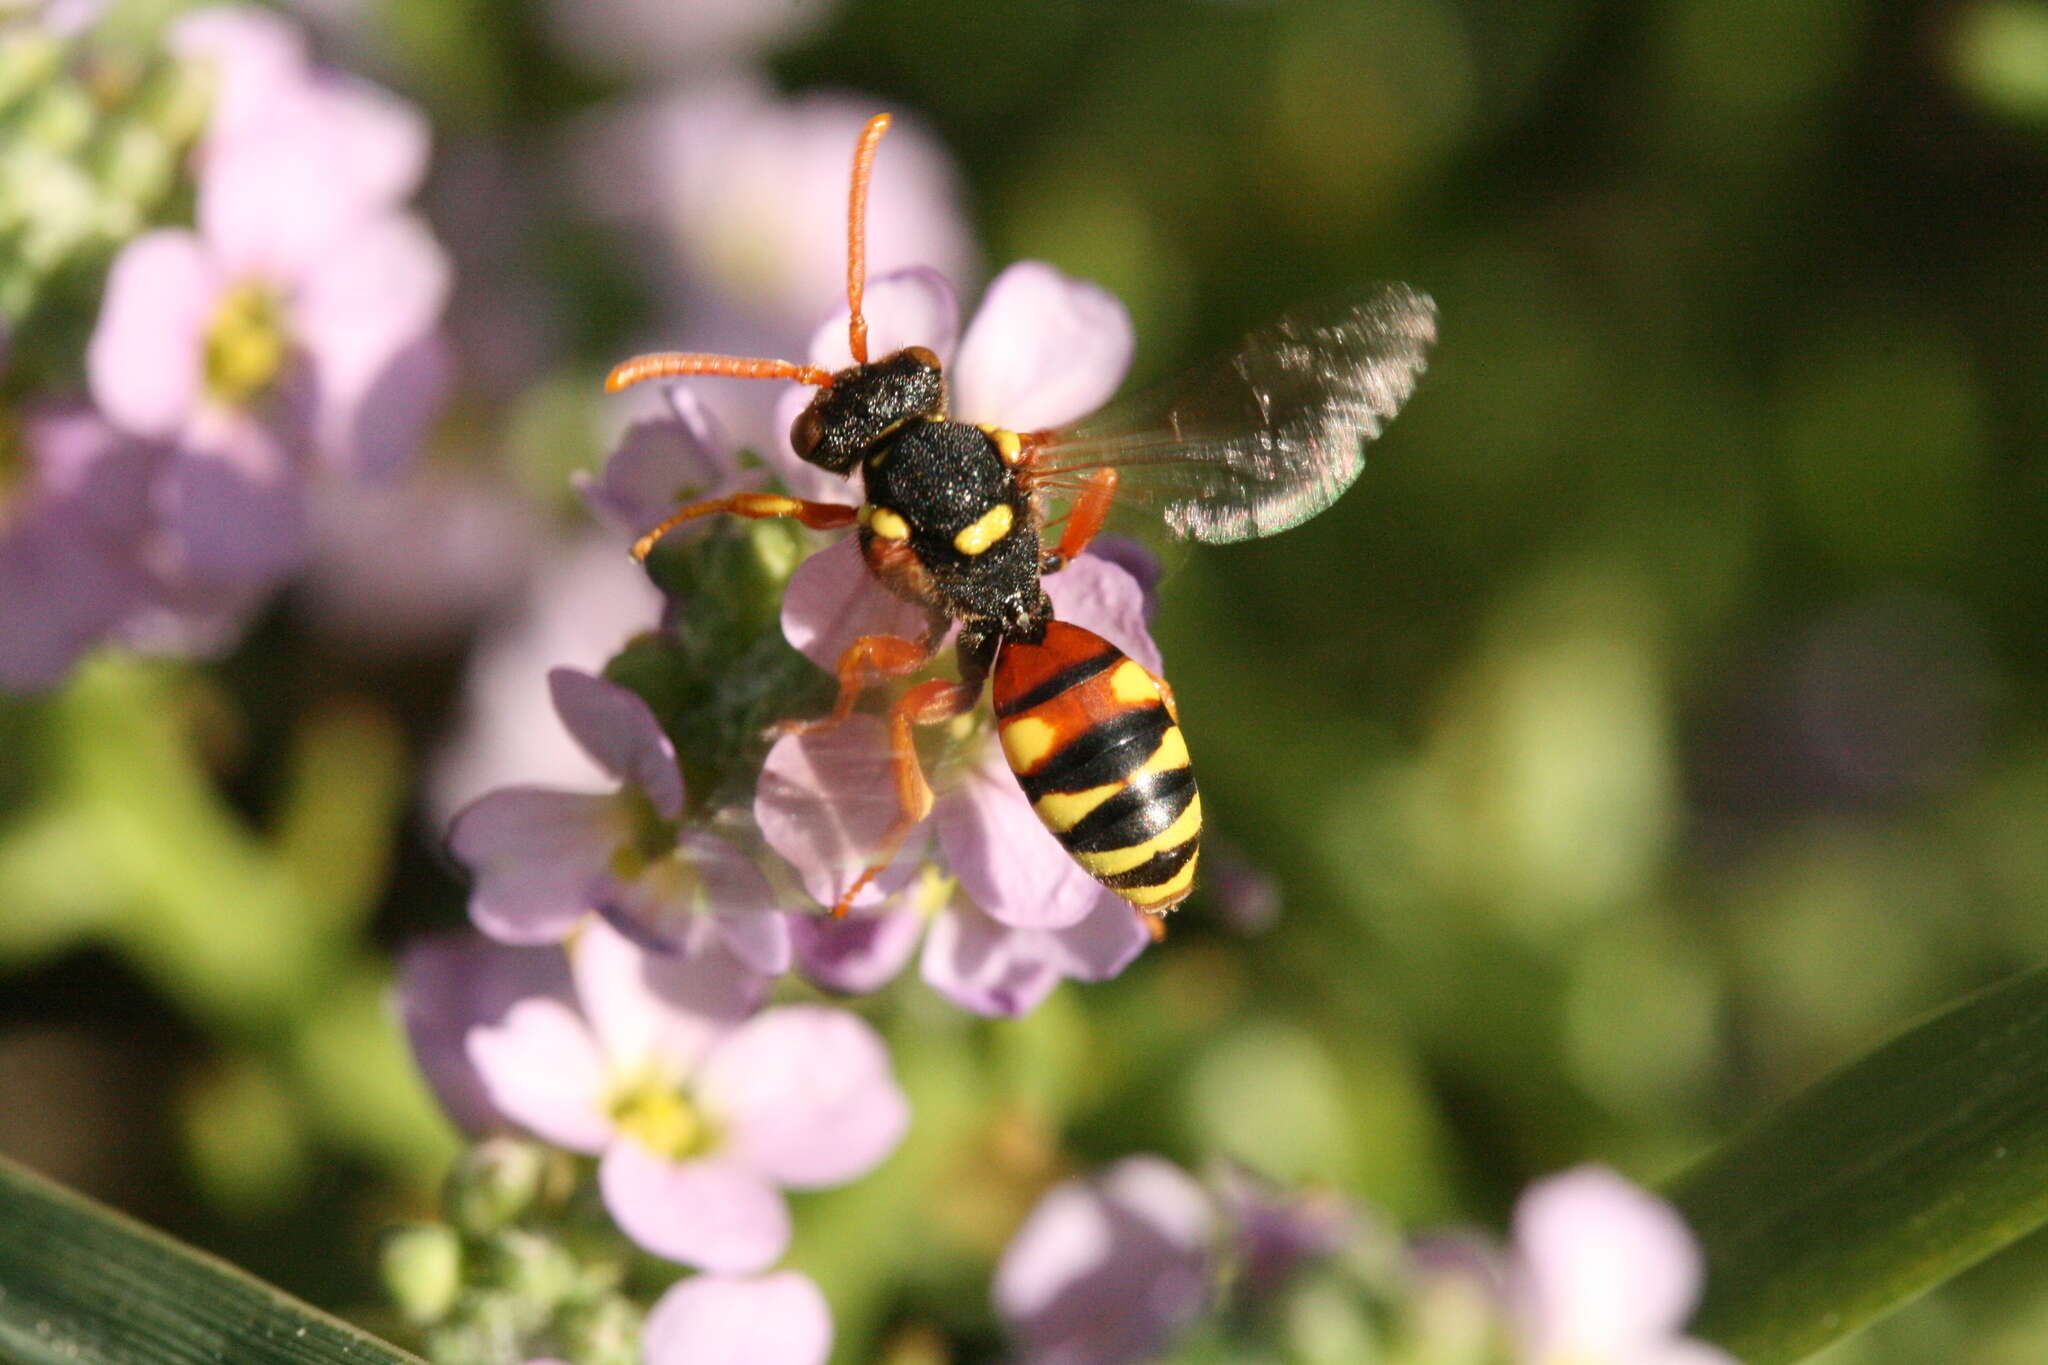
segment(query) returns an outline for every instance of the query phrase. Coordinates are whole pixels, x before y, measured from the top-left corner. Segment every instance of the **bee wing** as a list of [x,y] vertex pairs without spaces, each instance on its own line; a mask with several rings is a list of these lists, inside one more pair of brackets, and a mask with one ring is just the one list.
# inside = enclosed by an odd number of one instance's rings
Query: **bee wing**
[[1378,435],[1412,393],[1436,334],[1436,307],[1426,295],[1402,284],[1386,284],[1357,299],[1289,314],[1251,333],[1236,349],[1212,364],[1044,439],[1031,453],[1028,475],[1034,486],[1068,494],[1078,489],[1088,471],[1110,466],[1119,471],[1117,502],[1150,508],[1178,538],[1220,543],[1272,535],[1327,509],[1351,484],[1364,466],[1364,446]]

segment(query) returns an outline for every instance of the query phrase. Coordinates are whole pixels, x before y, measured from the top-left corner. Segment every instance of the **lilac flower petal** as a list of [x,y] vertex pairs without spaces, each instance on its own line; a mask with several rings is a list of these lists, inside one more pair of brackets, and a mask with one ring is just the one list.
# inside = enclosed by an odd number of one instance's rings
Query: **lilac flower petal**
[[525,998],[553,998],[566,1007],[571,990],[566,958],[556,950],[511,948],[474,934],[452,933],[420,938],[407,945],[400,957],[395,994],[404,1026],[419,1070],[452,1120],[467,1133],[480,1134],[510,1121],[490,1100],[489,1091],[469,1055],[466,1039],[474,1028],[500,1025],[514,1004]]
[[639,537],[683,503],[722,494],[737,483],[730,440],[719,423],[685,385],[675,384],[664,389],[668,409],[664,415],[632,424],[597,478],[579,477],[579,490],[593,512],[628,536]]
[[815,1188],[841,1184],[863,1175],[889,1155],[901,1141],[910,1122],[907,1102],[895,1079],[885,1043],[866,1022],[845,1010],[813,1005],[792,1005],[772,1009],[747,1022],[715,1045],[698,1076],[697,1092],[723,1123],[731,1157],[786,1187]]
[[918,911],[900,909],[850,915],[842,920],[823,915],[793,915],[791,929],[796,960],[804,976],[822,988],[846,994],[868,994],[881,988],[900,974],[914,954],[926,920]]
[[604,873],[617,835],[614,797],[528,788],[503,788],[478,799],[455,817],[448,836],[449,851],[470,870],[474,880],[469,913],[479,929],[499,941],[514,944],[552,943],[563,939],[592,908],[592,888]]
[[[780,738],[770,750],[757,785],[755,817],[767,843],[796,869],[808,893],[822,905],[831,906],[867,865],[899,809],[892,782],[884,726],[879,718],[858,714],[829,731]],[[854,908],[876,905],[908,884],[921,863],[927,838],[922,827],[912,831],[890,863],[855,897]]]
[[1238,1269],[1233,1298],[1241,1304],[1267,1298],[1282,1289],[1304,1265],[1329,1257],[1358,1242],[1363,1231],[1357,1208],[1332,1189],[1287,1190],[1274,1185],[1240,1166],[1226,1166],[1217,1182],[1220,1199],[1231,1225]]
[[935,918],[927,934],[920,965],[922,978],[937,992],[961,1008],[989,1017],[1016,1017],[1033,1011],[1062,979],[1043,931],[1012,929],[993,920],[964,898],[958,898]]
[[1142,912],[1108,890],[1101,890],[1093,910],[1077,924],[1053,931],[1052,961],[1067,978],[1094,983],[1116,977],[1153,941]]
[[465,687],[464,727],[438,758],[430,785],[430,807],[448,817],[481,794],[508,785],[601,786],[605,776],[560,725],[544,676],[552,666],[567,665],[594,672],[601,669],[629,637],[659,624],[664,599],[642,570],[623,554],[615,537],[592,534],[567,545],[542,545],[526,600],[515,619],[486,634],[475,649]]
[[949,373],[956,420],[994,424],[1025,432],[1067,425],[1097,410],[1117,391],[1129,367],[1135,336],[1127,311],[1116,297],[1097,285],[1071,278],[1043,263],[1026,261],[1010,266],[991,283]]
[[578,1000],[615,1071],[652,1075],[679,1081],[693,1072],[718,1038],[754,1010],[765,994],[766,982],[742,968],[730,955],[716,950],[692,957],[646,953],[604,922],[593,922],[577,936],[570,953]]
[[1536,1356],[1632,1361],[1644,1350],[1676,1336],[1699,1297],[1702,1273],[1700,1254],[1688,1228],[1671,1206],[1606,1170],[1588,1166],[1537,1182],[1521,1196],[1514,1218],[1516,1289],[1512,1297],[1528,1343]]
[[790,1237],[789,1211],[779,1191],[755,1172],[729,1160],[709,1159],[673,1162],[626,1138],[606,1149],[599,1167],[599,1185],[607,1209],[622,1230],[636,1245],[661,1256],[713,1272],[747,1274],[766,1269],[783,1255]]
[[1202,1190],[1191,1177],[1156,1156],[1128,1156],[1092,1182],[1068,1181],[1052,1189],[1029,1215],[997,1266],[993,1290],[996,1307],[1033,1359],[1057,1360],[1070,1365],[1107,1365],[1154,1358],[1201,1311],[1208,1294],[1208,1265],[1214,1234],[1214,1214]]
[[307,76],[307,58],[305,38],[300,28],[272,12],[245,5],[209,6],[183,16],[167,30],[166,43],[172,53],[210,64],[212,85],[208,132],[215,136],[249,126]]
[[784,635],[791,645],[827,671],[834,671],[841,655],[861,635],[892,635],[915,639],[922,637],[928,620],[925,610],[888,592],[868,570],[860,554],[857,537],[850,535],[807,558],[793,573],[784,594],[781,617]]
[[949,866],[965,890],[990,917],[1019,929],[1056,929],[1079,923],[1093,909],[1102,890],[1048,831],[1021,790],[998,745],[989,740],[962,775],[958,785],[935,804],[932,822]]
[[252,272],[283,282],[315,279],[330,266],[330,252],[352,253],[358,228],[398,207],[419,186],[426,165],[428,133],[424,116],[410,104],[365,82],[327,74],[293,84],[263,106],[259,116],[207,144],[196,209],[200,231],[219,258],[238,274]]
[[794,453],[789,437],[792,426],[817,393],[816,388],[792,383],[775,400],[767,437],[767,444],[758,452],[791,495],[815,501],[852,506],[862,502],[861,480],[857,471],[850,475],[836,475],[801,459]]
[[1143,589],[1131,574],[1115,562],[1086,553],[1059,572],[1044,579],[1057,618],[1096,632],[1156,675],[1163,673],[1162,657],[1149,632],[1147,606]]
[[432,330],[445,305],[453,277],[446,255],[420,222],[408,215],[386,214],[351,228],[343,241],[322,251],[317,268],[303,277],[293,310],[294,330],[311,361],[318,388],[317,436],[326,459],[342,470],[381,474],[402,463],[439,398],[446,378]]
[[653,862],[630,883],[609,877],[599,893],[601,910],[615,927],[649,950],[698,955],[719,944],[754,972],[772,976],[787,971],[791,960],[790,927],[775,892],[751,859],[723,839],[703,831],[685,831],[673,855]]
[[646,1365],[825,1365],[833,1341],[833,1327],[828,1305],[815,1283],[796,1271],[782,1271],[752,1279],[700,1274],[672,1286],[654,1305],[644,1324],[641,1357]]
[[683,813],[684,789],[673,746],[645,702],[637,694],[608,680],[567,668],[556,668],[548,673],[550,692],[563,724],[595,762],[613,775],[645,794],[662,818],[675,821]]
[[61,503],[96,533],[111,540],[134,542],[146,533],[151,516],[150,486],[155,468],[167,454],[163,448],[119,432],[92,406],[83,402],[57,402],[28,409],[21,418],[22,440],[34,468],[36,493]]
[[121,250],[109,273],[100,312],[86,355],[87,377],[95,403],[118,426],[138,436],[166,439],[176,435],[200,397],[203,378],[203,339],[224,286],[216,267],[197,235],[178,229],[159,229],[138,237]]
[[183,431],[177,456],[167,463],[156,489],[168,573],[220,586],[266,586],[294,571],[303,562],[310,532],[303,480],[286,440],[274,426],[247,413],[207,406]]
[[113,555],[83,520],[61,508],[29,510],[18,523],[0,532],[0,688],[21,693],[56,686],[80,657],[142,603],[146,587],[139,572]]
[[477,1025],[469,1031],[466,1043],[468,1057],[492,1107],[550,1143],[585,1154],[597,1154],[613,1141],[613,1126],[605,1110],[606,1065],[595,1038],[576,1011],[557,999],[535,996],[513,1004],[497,1022]]
[[[863,315],[868,325],[869,360],[877,360],[907,346],[920,345],[936,353],[943,365],[950,362],[959,338],[960,313],[957,293],[951,283],[935,270],[918,267],[870,278],[864,292]],[[849,342],[850,309],[842,306],[814,332],[808,350],[809,363],[837,372],[854,364]]]

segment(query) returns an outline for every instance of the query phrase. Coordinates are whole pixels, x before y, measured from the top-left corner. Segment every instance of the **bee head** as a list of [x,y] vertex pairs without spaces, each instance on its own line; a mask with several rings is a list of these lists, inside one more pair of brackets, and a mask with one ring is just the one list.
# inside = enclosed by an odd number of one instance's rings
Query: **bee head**
[[835,373],[793,423],[790,435],[792,448],[800,458],[838,475],[850,473],[870,445],[912,418],[944,418],[945,386],[939,358],[925,347],[912,345],[867,364],[857,364]]

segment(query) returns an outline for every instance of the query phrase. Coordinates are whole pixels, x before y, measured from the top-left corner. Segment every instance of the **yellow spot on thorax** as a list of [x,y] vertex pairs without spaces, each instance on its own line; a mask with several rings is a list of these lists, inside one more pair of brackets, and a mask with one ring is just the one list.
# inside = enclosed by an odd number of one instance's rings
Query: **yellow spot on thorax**
[[990,437],[996,448],[1000,458],[1005,465],[1016,465],[1022,457],[1022,439],[1018,433],[1011,430],[983,424],[980,428]]
[[981,554],[1008,534],[1013,526],[1014,512],[1008,503],[998,503],[974,523],[960,530],[954,537],[954,546],[962,554],[972,556]]
[[1058,738],[1054,727],[1039,717],[1026,716],[1001,723],[999,729],[1002,746],[1013,771],[1023,773],[1034,771],[1054,750]]
[[869,505],[863,506],[859,515],[861,522],[880,538],[897,542],[907,541],[910,535],[909,525],[901,515],[890,509]]
[[208,326],[204,346],[205,384],[210,395],[233,408],[245,407],[271,389],[288,360],[290,341],[286,331],[281,302],[270,287],[250,280],[232,288],[225,294]]

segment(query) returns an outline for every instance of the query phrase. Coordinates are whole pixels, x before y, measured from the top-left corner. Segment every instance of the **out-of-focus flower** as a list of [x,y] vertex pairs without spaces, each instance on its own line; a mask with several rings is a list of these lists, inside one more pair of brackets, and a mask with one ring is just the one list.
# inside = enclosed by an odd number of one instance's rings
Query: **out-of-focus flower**
[[1141,1155],[1123,1159],[1090,1181],[1063,1181],[1040,1200],[1003,1254],[995,1272],[993,1302],[1029,1365],[1108,1365],[1155,1358],[1203,1311],[1209,1296],[1209,1278],[1216,1234],[1214,1211],[1207,1195],[1192,1177],[1159,1157]]
[[447,377],[434,327],[448,286],[446,264],[425,228],[397,208],[418,183],[425,157],[424,122],[395,98],[310,68],[295,28],[258,10],[218,9],[194,13],[173,29],[172,48],[213,70],[215,102],[199,157],[198,230],[158,229],[129,241],[114,262],[86,357],[88,381],[99,411],[123,434],[158,450],[135,485],[148,519],[128,536],[146,556],[160,612],[122,625],[137,642],[206,647],[230,638],[234,621],[306,553],[306,481],[317,459],[353,475],[384,472],[406,456]]
[[617,529],[624,544],[642,535],[683,503],[724,495],[754,482],[740,471],[732,444],[721,424],[684,385],[669,385],[662,390],[663,411],[630,425],[597,477],[579,473],[574,480],[588,507],[599,519]]
[[504,1127],[510,1121],[490,1103],[489,1093],[467,1054],[467,1039],[471,1029],[500,1024],[513,1005],[525,999],[548,997],[567,1004],[573,996],[567,959],[559,949],[515,948],[472,933],[426,937],[408,945],[399,962],[395,996],[416,1064],[444,1110],[460,1129],[474,1135]]
[[1735,1365],[1732,1357],[1714,1347],[1681,1334],[1702,1293],[1701,1254],[1688,1228],[1672,1207],[1603,1168],[1585,1167],[1537,1182],[1518,1201],[1505,1291],[1522,1365]]
[[547,13],[552,28],[570,50],[599,69],[635,74],[666,76],[683,69],[727,65],[796,39],[813,29],[831,8],[834,0],[781,0],[771,5],[752,0],[696,0],[683,18],[671,0],[551,0]]
[[114,431],[89,408],[75,403],[31,408],[18,429],[22,464],[16,487],[0,493],[0,689],[36,691],[58,683],[83,653],[156,600],[155,584],[143,564],[144,538],[151,516],[146,500],[151,477],[164,455],[157,447]]
[[[600,212],[654,229],[671,248],[692,297],[678,315],[724,314],[728,323],[674,339],[688,345],[737,344],[743,336],[718,333],[736,317],[772,329],[767,341],[805,327],[845,292],[847,172],[857,135],[877,107],[874,102],[838,95],[812,95],[785,101],[749,79],[700,84],[606,117],[571,152],[589,200]],[[871,276],[918,264],[958,277],[971,270],[975,256],[951,165],[939,145],[913,121],[899,120],[873,170],[867,236]]]
[[833,1336],[830,1313],[822,1294],[810,1279],[792,1270],[750,1278],[706,1274],[687,1279],[670,1288],[652,1308],[645,1324],[641,1357],[646,1365],[822,1365],[829,1355]]
[[548,678],[559,720],[596,763],[623,785],[609,795],[517,786],[487,793],[455,817],[448,845],[475,877],[469,912],[480,929],[503,942],[529,944],[561,941],[593,910],[636,938],[668,950],[700,955],[717,941],[753,970],[770,975],[787,970],[791,954],[787,922],[766,879],[738,849],[710,832],[682,827],[685,791],[673,747],[644,701],[623,687],[574,669],[553,669]]
[[426,470],[396,482],[363,483],[331,481],[313,490],[311,552],[300,595],[314,626],[353,650],[387,657],[449,649],[465,641],[469,631],[519,597],[534,569],[544,531],[535,509],[500,482],[472,474]]
[[1253,1303],[1273,1295],[1306,1265],[1338,1254],[1358,1241],[1363,1229],[1359,1210],[1332,1189],[1289,1190],[1275,1185],[1245,1168],[1229,1165],[1215,1180],[1220,1205],[1230,1227],[1236,1269],[1231,1297],[1239,1304]]
[[606,1207],[628,1237],[657,1254],[720,1273],[751,1275],[782,1255],[791,1229],[780,1187],[815,1188],[841,1184],[870,1170],[894,1149],[908,1126],[908,1110],[879,1036],[850,1013],[817,1006],[783,1006],[747,1018],[765,984],[720,953],[694,957],[646,954],[602,923],[592,923],[570,948],[578,1008],[548,996],[519,1001],[498,1022],[471,1030],[468,1051],[495,1107],[551,1143],[600,1157],[599,1180]]
[[464,686],[462,721],[454,737],[436,758],[428,784],[428,816],[440,830],[475,799],[500,787],[581,785],[605,780],[604,772],[557,721],[547,682],[548,669],[560,666],[595,674],[629,638],[661,624],[662,595],[622,550],[617,536],[589,536],[569,544],[543,548],[517,613],[485,635],[472,653]]

